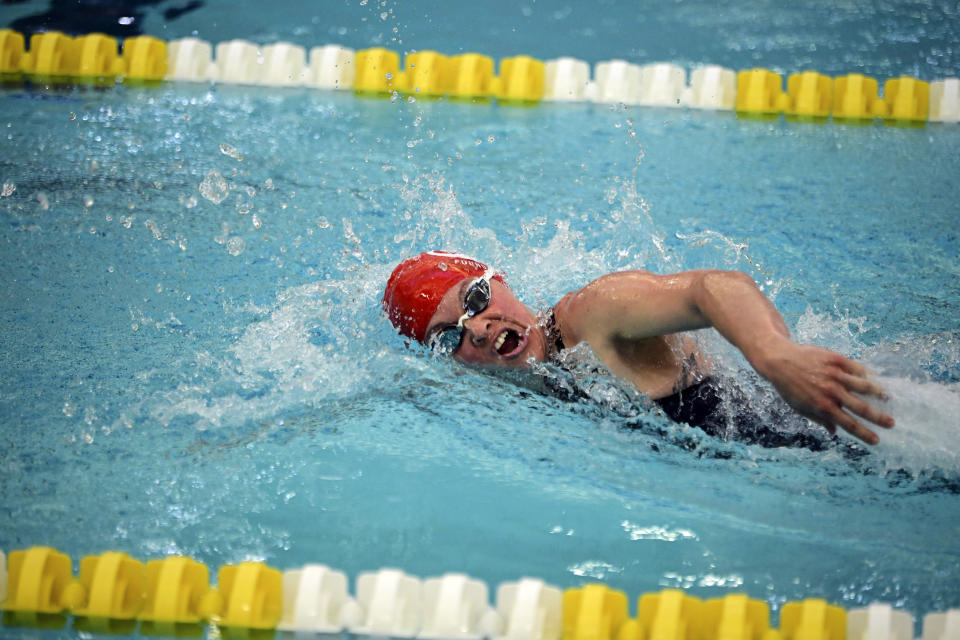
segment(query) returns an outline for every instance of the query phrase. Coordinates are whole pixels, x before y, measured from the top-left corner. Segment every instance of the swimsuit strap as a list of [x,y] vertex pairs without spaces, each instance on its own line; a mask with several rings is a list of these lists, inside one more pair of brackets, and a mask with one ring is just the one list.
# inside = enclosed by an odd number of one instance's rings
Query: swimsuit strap
[[565,348],[560,332],[557,326],[554,309],[551,309],[546,323],[545,324],[545,331],[548,344],[552,342],[557,352],[564,350]]

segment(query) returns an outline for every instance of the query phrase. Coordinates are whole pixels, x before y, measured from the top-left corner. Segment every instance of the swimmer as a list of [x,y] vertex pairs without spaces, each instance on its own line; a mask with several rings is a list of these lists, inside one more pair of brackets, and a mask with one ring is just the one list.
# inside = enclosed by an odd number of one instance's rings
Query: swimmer
[[838,426],[868,444],[877,444],[878,436],[863,423],[892,428],[895,420],[863,398],[886,399],[883,390],[869,378],[863,365],[827,349],[794,343],[781,316],[748,275],[737,271],[696,270],[660,276],[643,270],[607,274],[564,296],[550,311],[539,316],[517,300],[502,274],[467,256],[443,251],[428,251],[405,260],[396,267],[388,280],[382,303],[393,325],[404,335],[430,347],[435,352],[469,364],[502,367],[527,367],[531,359],[548,362],[564,349],[586,341],[611,372],[632,383],[676,421],[706,428],[719,400],[709,361],[685,332],[712,327],[741,352],[756,371],[773,385],[793,410],[836,433]]

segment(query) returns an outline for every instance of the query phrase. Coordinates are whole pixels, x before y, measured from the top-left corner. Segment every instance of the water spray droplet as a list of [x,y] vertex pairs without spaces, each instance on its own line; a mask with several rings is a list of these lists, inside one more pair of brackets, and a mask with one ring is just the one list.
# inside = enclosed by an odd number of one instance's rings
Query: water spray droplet
[[144,222],[145,226],[149,229],[156,240],[162,240],[162,234],[154,220],[149,219]]
[[219,204],[227,197],[229,189],[225,180],[221,174],[215,170],[211,170],[206,175],[199,187],[200,192],[203,197],[215,204]]
[[243,239],[239,237],[233,237],[228,240],[226,244],[228,253],[234,256],[240,255],[245,249],[245,243]]
[[243,157],[235,147],[226,143],[224,143],[219,146],[220,150],[223,154],[233,158],[238,161],[242,161]]

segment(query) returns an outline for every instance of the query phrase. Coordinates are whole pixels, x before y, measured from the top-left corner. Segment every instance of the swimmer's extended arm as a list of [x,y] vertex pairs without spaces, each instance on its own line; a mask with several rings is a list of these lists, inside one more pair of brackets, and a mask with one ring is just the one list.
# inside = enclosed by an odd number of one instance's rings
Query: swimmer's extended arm
[[878,441],[876,434],[861,423],[851,413],[882,427],[893,427],[893,419],[853,393],[884,398],[883,390],[866,378],[866,370],[862,365],[830,350],[793,343],[780,315],[747,274],[741,272],[700,270],[662,276],[642,271],[613,273],[600,278],[562,300],[557,310],[563,317],[563,331],[573,342],[586,341],[594,345],[607,345],[616,338],[637,339],[708,327],[713,327],[742,352],[753,367],[768,380],[797,412],[823,425],[834,434],[838,426],[867,443],[874,444]]

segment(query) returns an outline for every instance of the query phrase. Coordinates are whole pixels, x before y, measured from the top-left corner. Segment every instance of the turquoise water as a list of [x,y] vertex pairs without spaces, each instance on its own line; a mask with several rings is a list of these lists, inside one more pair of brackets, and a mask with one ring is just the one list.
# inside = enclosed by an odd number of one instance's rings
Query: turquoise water
[[[6,281],[0,296],[0,448],[0,550],[50,544],[75,558],[117,548],[144,560],[181,552],[213,567],[256,558],[283,569],[319,561],[353,575],[391,565],[423,577],[461,570],[494,585],[529,574],[565,588],[598,579],[631,595],[677,586],[704,598],[742,591],[772,604],[816,596],[851,609],[879,599],[921,614],[960,605],[960,351],[957,218],[960,129],[942,126],[911,129],[746,121],[724,114],[587,105],[543,105],[535,109],[363,99],[338,93],[178,85],[152,89],[46,90],[9,87],[1,92],[0,265]],[[395,262],[417,250],[436,247],[462,250],[497,264],[529,305],[543,308],[595,276],[616,269],[738,268],[752,274],[782,310],[795,337],[863,358],[889,390],[898,425],[867,458],[722,442],[651,417],[609,377],[587,381],[597,400],[572,404],[538,392],[539,376],[514,378],[472,370],[406,347],[378,309],[383,284]],[[774,414],[781,406],[722,341],[707,332],[700,337],[728,379],[740,379],[757,407]],[[920,75],[938,72],[952,59],[947,54]],[[368,38],[360,23],[344,37]],[[181,18],[199,21],[208,7]]]

